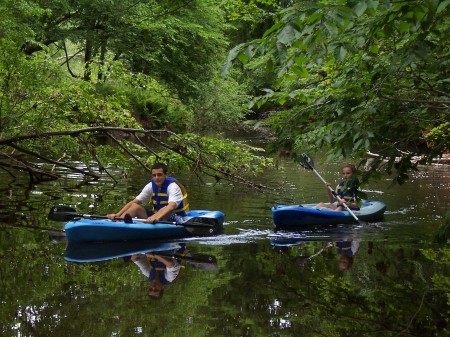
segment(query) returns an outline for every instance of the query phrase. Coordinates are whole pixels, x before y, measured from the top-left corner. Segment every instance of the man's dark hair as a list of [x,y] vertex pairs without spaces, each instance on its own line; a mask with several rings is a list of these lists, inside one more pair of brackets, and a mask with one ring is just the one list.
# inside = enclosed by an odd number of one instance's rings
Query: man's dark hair
[[166,164],[162,163],[155,163],[151,168],[151,170],[156,169],[162,169],[164,174],[167,174],[168,170],[168,168]]

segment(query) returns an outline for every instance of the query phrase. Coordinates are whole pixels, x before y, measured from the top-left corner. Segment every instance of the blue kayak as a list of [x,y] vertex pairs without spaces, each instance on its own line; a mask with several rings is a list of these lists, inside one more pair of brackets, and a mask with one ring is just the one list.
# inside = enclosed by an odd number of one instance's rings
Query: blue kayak
[[222,232],[224,219],[224,215],[221,211],[193,210],[188,213],[188,220],[182,223],[176,223],[164,221],[153,223],[147,223],[134,218],[132,223],[126,223],[123,221],[114,221],[107,219],[100,219],[80,218],[67,222],[64,227],[67,240],[71,242],[113,241],[144,240],[149,240],[172,239],[196,236],[208,236],[218,234]]
[[[305,204],[303,205],[280,205],[272,207],[272,215],[275,226],[279,228],[292,227],[296,227],[312,225],[325,225],[348,224],[355,223],[357,222],[353,216],[347,211],[336,211],[323,207],[316,207],[315,204]],[[362,221],[376,221],[382,219],[387,206],[381,201],[364,200],[362,204],[360,210],[354,210],[353,212],[358,219]]]

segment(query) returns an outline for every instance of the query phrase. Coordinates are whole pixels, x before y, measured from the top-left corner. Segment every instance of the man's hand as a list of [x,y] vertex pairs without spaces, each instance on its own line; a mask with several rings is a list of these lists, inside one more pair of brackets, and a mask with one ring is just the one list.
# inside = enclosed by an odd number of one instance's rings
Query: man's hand
[[156,215],[158,214],[153,214],[153,215],[147,218],[146,222],[151,223],[155,223],[160,220],[158,216]]

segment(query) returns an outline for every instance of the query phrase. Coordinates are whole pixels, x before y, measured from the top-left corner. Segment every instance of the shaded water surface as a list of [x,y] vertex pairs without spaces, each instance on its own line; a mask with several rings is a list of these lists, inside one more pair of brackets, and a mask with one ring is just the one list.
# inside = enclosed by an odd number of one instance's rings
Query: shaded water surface
[[[439,256],[432,255],[439,247],[431,243],[432,235],[443,222],[443,217],[450,205],[450,174],[448,166],[425,168],[413,176],[405,186],[390,186],[390,179],[373,182],[365,188],[369,198],[385,202],[388,206],[384,221],[367,225],[326,226],[299,231],[275,231],[271,217],[272,205],[311,203],[326,200],[325,187],[314,174],[290,163],[283,163],[279,170],[268,171],[258,178],[262,184],[281,187],[283,192],[258,192],[224,182],[203,184],[190,176],[181,177],[189,188],[191,208],[220,210],[225,213],[224,234],[216,237],[204,237],[172,242],[143,242],[68,246],[61,232],[63,224],[45,219],[51,206],[61,204],[73,206],[81,213],[104,214],[117,210],[137,194],[149,178],[138,171],[115,186],[109,183],[86,183],[75,177],[28,188],[25,181],[9,182],[7,175],[0,176],[0,223],[1,288],[0,311],[0,336],[383,336],[448,336],[448,300],[444,284],[449,275],[448,267],[439,263]],[[175,280],[165,285],[162,298],[156,300],[148,296],[150,281],[131,257],[150,252],[176,262],[179,267]],[[339,181],[339,165],[315,166],[323,177],[333,183]]]

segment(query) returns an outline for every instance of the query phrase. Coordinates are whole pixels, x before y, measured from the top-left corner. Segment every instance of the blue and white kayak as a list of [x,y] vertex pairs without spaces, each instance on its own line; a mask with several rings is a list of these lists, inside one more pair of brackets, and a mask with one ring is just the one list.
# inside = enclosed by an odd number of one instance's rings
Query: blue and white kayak
[[188,212],[187,221],[180,223],[176,223],[164,221],[153,223],[146,223],[137,219],[133,219],[133,223],[126,223],[122,221],[103,219],[80,218],[67,222],[64,227],[67,240],[71,242],[114,241],[147,240],[173,239],[196,236],[208,236],[218,234],[222,232],[224,219],[224,215],[221,211],[193,210]]
[[[328,208],[322,207],[316,207],[316,204],[305,204],[303,205],[277,205],[272,208],[272,216],[275,226],[279,228],[307,226],[312,225],[325,225],[348,224],[355,223],[357,222],[353,216],[347,211],[334,211]],[[351,210],[360,221],[376,221],[382,219],[387,206],[381,201],[364,200],[362,204],[360,210]]]

